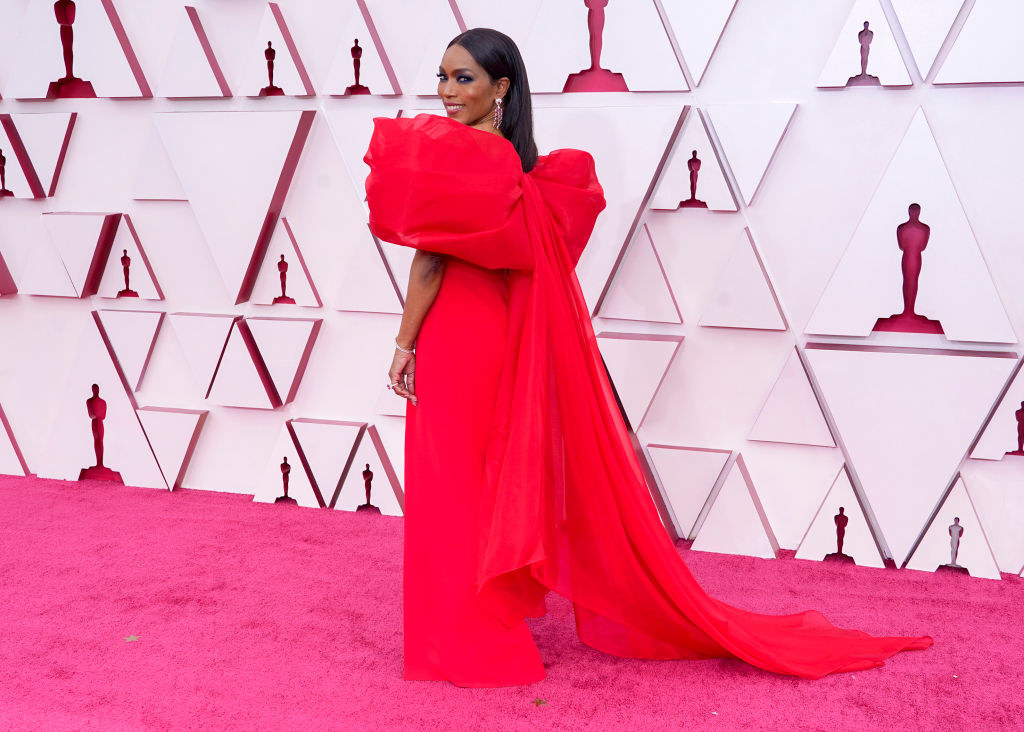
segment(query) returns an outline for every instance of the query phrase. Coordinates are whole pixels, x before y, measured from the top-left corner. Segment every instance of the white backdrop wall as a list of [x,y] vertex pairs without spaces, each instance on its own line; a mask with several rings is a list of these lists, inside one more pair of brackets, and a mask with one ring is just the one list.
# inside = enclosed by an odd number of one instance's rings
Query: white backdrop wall
[[[375,117],[440,110],[433,76],[446,42],[463,27],[492,26],[511,34],[523,51],[532,81],[539,148],[578,147],[592,152],[609,202],[578,270],[608,366],[640,446],[670,534],[696,539],[693,548],[769,556],[787,549],[812,560],[836,551],[834,515],[841,505],[850,518],[844,550],[859,563],[933,569],[950,560],[947,528],[955,513],[965,527],[959,560],[976,576],[1019,574],[1024,566],[1024,457],[1014,456],[1024,380],[1018,379],[1024,309],[1018,182],[1024,162],[1024,57],[1014,34],[1022,13],[1012,0],[796,0],[609,0],[601,65],[622,74],[630,92],[560,93],[567,76],[589,66],[584,0],[372,0],[264,2],[77,0],[75,74],[91,82],[99,98],[45,100],[48,84],[64,74],[58,32],[49,0],[0,0],[0,143],[12,196],[0,202],[0,472],[72,479],[95,461],[85,401],[96,382],[108,404],[104,461],[130,485],[240,492],[268,502],[280,494],[280,456],[291,462],[290,492],[303,506],[351,509],[363,501],[362,469],[372,464],[375,506],[401,516],[403,405],[383,389],[411,255],[367,232],[362,158]],[[896,230],[915,201],[931,230],[916,311],[941,322],[945,335],[871,330],[903,306]],[[857,33],[866,19],[874,33],[867,69],[879,86],[844,86],[860,69]],[[341,97],[351,79],[351,39],[362,45],[361,79],[371,95]],[[696,194],[709,208],[677,208],[689,195],[687,160],[695,149],[702,163]],[[276,47],[275,81],[286,94],[263,98],[266,40]],[[131,286],[141,297],[120,298],[122,249],[131,256]],[[282,253],[294,304],[274,304]]]

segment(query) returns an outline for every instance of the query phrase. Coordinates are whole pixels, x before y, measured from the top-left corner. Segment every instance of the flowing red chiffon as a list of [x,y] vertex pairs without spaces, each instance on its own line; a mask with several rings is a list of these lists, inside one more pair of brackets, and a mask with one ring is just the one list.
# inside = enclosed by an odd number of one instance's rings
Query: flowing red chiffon
[[552,590],[572,600],[579,638],[587,645],[617,656],[656,659],[738,658],[766,670],[809,678],[879,666],[897,651],[930,647],[930,636],[882,637],[835,627],[817,610],[778,616],[748,612],[711,598],[695,581],[660,521],[607,378],[574,268],[606,203],[589,153],[572,149],[554,150],[526,174],[510,141],[441,116],[422,114],[412,118],[378,118],[365,160],[372,170],[366,182],[371,231],[385,241],[450,256],[437,297],[423,323],[417,342],[417,406],[407,405],[404,576],[405,679],[446,679],[464,687],[525,684],[545,677],[544,667],[524,619],[545,613],[545,594]]

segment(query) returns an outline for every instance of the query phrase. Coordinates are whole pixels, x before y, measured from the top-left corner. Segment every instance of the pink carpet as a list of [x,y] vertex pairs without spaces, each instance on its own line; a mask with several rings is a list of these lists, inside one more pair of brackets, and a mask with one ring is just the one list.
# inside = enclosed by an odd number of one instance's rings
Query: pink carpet
[[744,608],[781,613],[817,607],[836,624],[882,634],[932,634],[933,648],[897,655],[882,668],[808,681],[766,673],[736,660],[644,661],[611,657],[584,646],[575,637],[568,603],[551,595],[548,616],[530,621],[549,677],[531,686],[496,689],[460,689],[444,682],[406,682],[401,679],[401,518],[256,504],[247,496],[181,490],[173,493],[101,483],[0,477],[3,517],[0,535],[0,727],[7,729],[584,729],[675,729],[697,725],[727,728],[1019,728],[1024,722],[1022,615],[1024,588],[1017,577],[1000,581],[822,564],[793,559],[766,560],[679,550],[709,592]]

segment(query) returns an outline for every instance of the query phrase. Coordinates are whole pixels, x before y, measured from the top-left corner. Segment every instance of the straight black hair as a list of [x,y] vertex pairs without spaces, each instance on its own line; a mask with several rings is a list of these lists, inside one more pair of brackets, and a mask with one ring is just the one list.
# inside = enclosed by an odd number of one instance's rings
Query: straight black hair
[[515,43],[509,36],[491,28],[473,28],[459,34],[449,43],[448,47],[457,44],[464,48],[487,73],[493,81],[506,76],[510,81],[509,88],[503,100],[502,133],[509,140],[520,157],[523,171],[528,173],[537,161],[538,153],[533,134],[532,104],[527,74],[520,51]]

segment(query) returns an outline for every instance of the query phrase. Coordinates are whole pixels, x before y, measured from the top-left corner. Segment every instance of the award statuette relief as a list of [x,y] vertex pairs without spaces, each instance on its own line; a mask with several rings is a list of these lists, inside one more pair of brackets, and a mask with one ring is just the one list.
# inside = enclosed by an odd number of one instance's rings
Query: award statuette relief
[[94,98],[96,94],[91,83],[74,76],[73,69],[73,25],[75,21],[75,4],[73,0],[57,0],[54,4],[54,11],[59,28],[65,68],[65,76],[50,83],[46,95],[46,99],[65,98]]
[[605,8],[610,0],[584,0],[588,10],[588,26],[591,63],[588,68],[569,75],[562,92],[588,92],[629,91],[622,75],[600,67],[600,60],[603,30],[605,21]]

